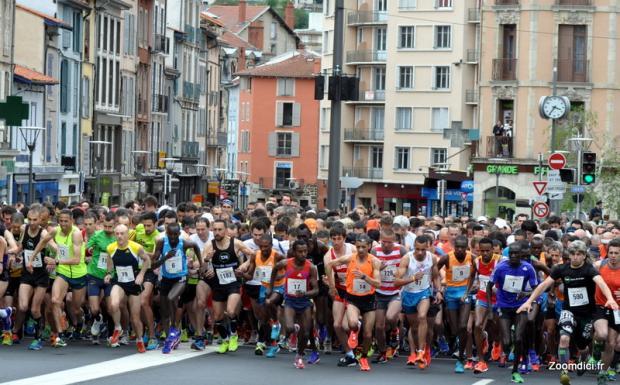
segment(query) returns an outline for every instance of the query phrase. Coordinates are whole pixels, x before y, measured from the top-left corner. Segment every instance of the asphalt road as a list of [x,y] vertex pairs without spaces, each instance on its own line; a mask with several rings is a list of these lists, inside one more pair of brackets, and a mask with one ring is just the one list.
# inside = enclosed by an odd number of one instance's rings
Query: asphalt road
[[[423,371],[405,366],[405,358],[399,358],[383,365],[373,364],[371,372],[360,372],[358,368],[337,368],[338,355],[322,355],[320,363],[316,365],[307,365],[303,371],[293,368],[293,353],[283,353],[272,359],[254,355],[250,347],[241,347],[237,352],[220,355],[213,353],[213,348],[200,353],[190,351],[189,344],[182,344],[180,349],[169,355],[164,355],[159,351],[136,354],[133,345],[112,349],[103,346],[95,347],[80,341],[62,349],[53,349],[47,346],[39,352],[30,352],[24,344],[10,347],[0,346],[0,384],[25,385],[53,385],[81,383],[103,385],[180,384],[264,385],[290,385],[309,382],[325,385],[334,384],[366,384],[381,385],[385,384],[458,385],[510,384],[510,370],[499,368],[493,363],[488,373],[476,376],[471,372],[460,374],[453,373],[454,361],[449,359],[434,359],[431,367]],[[526,384],[542,385],[558,384],[558,373],[546,371],[524,376]],[[579,378],[573,376],[572,385],[594,384],[597,380],[592,373]]]

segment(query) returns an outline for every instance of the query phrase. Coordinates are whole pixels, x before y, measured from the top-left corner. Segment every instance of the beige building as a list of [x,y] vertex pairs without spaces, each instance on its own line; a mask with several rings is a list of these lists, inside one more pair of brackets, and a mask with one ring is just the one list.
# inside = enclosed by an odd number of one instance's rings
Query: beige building
[[[341,176],[357,177],[364,183],[349,195],[351,207],[357,204],[402,213],[431,215],[441,211],[437,191],[438,180],[447,180],[445,214],[459,214],[470,209],[464,198],[471,201],[471,196],[461,196],[460,183],[467,178],[465,172],[470,157],[469,134],[471,128],[477,127],[478,103],[476,84],[478,57],[477,40],[479,21],[474,0],[402,0],[390,2],[383,0],[345,1],[344,60],[343,73],[359,76],[359,100],[343,103],[342,114]],[[323,70],[332,73],[334,20],[334,0],[324,2]],[[321,104],[319,177],[327,179],[330,119],[330,101],[324,100]],[[437,168],[446,168],[449,172],[440,175],[435,173]]]
[[[481,41],[480,92],[480,144],[477,158],[473,160],[475,185],[474,214],[509,217],[516,212],[530,212],[529,199],[536,195],[531,182],[537,179],[538,154],[542,153],[546,159],[550,144],[550,121],[542,119],[537,112],[540,97],[552,94],[553,67],[557,67],[557,94],[569,97],[573,109],[584,108],[595,113],[598,118],[598,128],[591,134],[594,138],[592,150],[598,151],[601,145],[619,137],[618,124],[620,107],[619,74],[620,67],[617,44],[620,34],[618,27],[618,10],[616,2],[604,0],[486,0],[482,8],[482,24],[485,32]],[[494,137],[492,129],[497,120],[512,130],[511,137]],[[559,141],[556,146],[560,150],[572,150]],[[562,131],[563,122],[559,121],[558,128]],[[496,198],[496,184],[500,193]],[[568,191],[564,196],[570,200]]]

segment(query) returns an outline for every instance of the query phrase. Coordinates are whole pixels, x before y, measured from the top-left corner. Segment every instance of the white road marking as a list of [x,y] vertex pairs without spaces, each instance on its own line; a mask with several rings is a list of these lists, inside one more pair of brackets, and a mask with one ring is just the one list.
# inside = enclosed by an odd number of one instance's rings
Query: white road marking
[[487,385],[495,381],[493,380],[495,379],[482,379],[478,381],[477,381],[471,385]]
[[212,346],[206,347],[205,351],[192,351],[188,345],[180,345],[178,349],[169,354],[163,354],[160,350],[126,356],[117,359],[105,361],[76,368],[61,371],[48,374],[1,383],[0,385],[38,385],[42,384],[51,385],[60,385],[73,384],[79,382],[83,382],[157,366],[169,364],[197,357],[215,352],[217,348]]

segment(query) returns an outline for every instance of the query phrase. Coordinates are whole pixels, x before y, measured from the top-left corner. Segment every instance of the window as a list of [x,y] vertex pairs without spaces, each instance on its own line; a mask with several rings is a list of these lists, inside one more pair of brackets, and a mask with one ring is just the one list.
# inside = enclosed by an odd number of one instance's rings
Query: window
[[399,28],[399,42],[398,47],[401,48],[414,48],[414,26],[402,26],[400,27]]
[[434,48],[439,49],[447,49],[451,48],[451,26],[435,26],[435,37]]
[[251,91],[252,85],[252,79],[248,77],[242,77],[240,82],[241,88],[242,90],[247,91]]
[[395,169],[400,170],[406,170],[410,169],[410,148],[406,147],[395,147]]
[[277,102],[276,113],[276,126],[282,127],[291,126],[300,126],[300,113],[301,105],[300,103],[286,102]]
[[375,40],[375,49],[378,51],[384,51],[386,50],[387,42],[387,29],[385,28],[378,28],[376,29]]
[[442,131],[445,129],[449,128],[449,121],[448,108],[441,107],[443,108],[432,108],[432,112],[431,131]]
[[450,88],[450,66],[438,66],[434,68],[435,72],[433,89],[441,89],[445,90]]
[[73,52],[81,52],[81,45],[82,41],[81,30],[81,22],[82,20],[80,12],[73,12],[73,29],[72,33],[73,39]]
[[361,160],[361,146],[356,144],[353,149],[353,161],[357,161]]
[[413,66],[398,66],[398,80],[397,89],[413,89]]
[[321,116],[320,127],[321,131],[329,131],[329,125],[331,117],[331,108],[322,108],[321,111]]
[[86,119],[90,118],[90,79],[87,77],[83,77],[82,82],[82,97],[81,95],[82,101],[81,112],[82,118]]
[[281,133],[277,133],[277,141],[276,156],[292,156],[292,133],[283,133],[279,132]]
[[417,0],[399,0],[399,8],[403,10],[411,10],[416,8],[417,6]]
[[63,156],[67,154],[66,152],[67,138],[67,134],[66,130],[67,130],[66,126],[66,122],[62,122],[61,125],[61,155],[63,155]]
[[72,154],[73,156],[77,156],[78,140],[78,128],[77,124],[74,123],[73,125],[72,140]]
[[292,178],[291,172],[292,164],[289,163],[279,162],[280,163],[276,169],[276,175],[275,188],[288,188],[290,184],[288,183],[292,181],[291,176]]
[[241,132],[241,152],[248,153],[250,150],[250,132],[246,130],[245,130]]
[[329,145],[321,145],[320,147],[319,166],[321,170],[325,170],[328,168],[329,156]]
[[383,167],[383,147],[374,146],[371,150],[371,167],[374,169],[382,169]]
[[[50,53],[48,53],[47,58],[47,69],[46,74],[51,77],[54,77],[54,55]],[[54,90],[55,86],[54,85],[51,85],[47,86],[47,94],[50,99],[54,97]]]
[[373,74],[374,90],[377,91],[384,91],[385,89],[386,73],[385,67],[374,67],[373,70]]
[[277,44],[275,43],[271,43],[270,46],[270,51],[272,54],[276,54],[277,50]]
[[412,123],[412,107],[397,107],[396,110],[396,127],[395,127],[397,131],[404,130],[410,130],[413,128]]
[[90,56],[90,19],[89,21],[88,19],[84,21],[84,32],[85,30],[84,37],[84,60],[89,60]]
[[295,79],[293,78],[279,78],[277,82],[277,96],[294,96],[295,94]]
[[272,22],[270,28],[270,37],[272,40],[277,38],[277,26],[278,28],[277,22]]
[[358,28],[357,33],[357,43],[358,45],[363,43],[364,41],[364,29],[362,28]]
[[61,62],[60,79],[60,112],[64,113],[68,112],[69,108],[69,102],[70,80],[70,76],[69,72],[70,70],[68,61],[64,58]]
[[447,149],[445,148],[431,148],[431,165],[444,164],[446,163],[447,157]]
[[435,0],[435,7],[440,9],[443,8],[452,8],[453,4],[452,6],[453,1],[451,0]]

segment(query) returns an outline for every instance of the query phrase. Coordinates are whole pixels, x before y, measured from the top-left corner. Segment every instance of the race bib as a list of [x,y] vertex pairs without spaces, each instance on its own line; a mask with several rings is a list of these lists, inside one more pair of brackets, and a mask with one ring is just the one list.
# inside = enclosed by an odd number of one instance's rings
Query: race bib
[[39,268],[43,266],[41,254],[39,253],[34,259],[33,256],[33,251],[35,250],[25,250],[23,251],[24,257],[24,262],[27,264],[31,263],[33,268]]
[[470,274],[470,266],[468,265],[464,265],[460,266],[452,266],[452,277],[453,281],[458,282],[463,281],[469,278]]
[[524,277],[520,276],[518,276],[506,275],[504,281],[503,287],[502,289],[507,292],[516,294],[521,292],[523,287],[523,285]]
[[388,265],[382,270],[381,271],[381,281],[384,282],[393,282],[395,279],[396,272],[397,270],[397,266],[395,265]]
[[216,269],[216,272],[218,279],[220,285],[225,285],[236,282],[237,280],[235,276],[234,271],[232,267],[228,267],[226,268]]
[[580,287],[578,288],[568,288],[569,303],[571,307],[585,306],[589,304],[589,300],[587,290],[585,287]]
[[305,295],[307,291],[307,281],[304,279],[293,279],[289,278],[288,280],[287,278],[287,294],[290,295],[295,296],[300,294],[304,294]]
[[133,267],[131,266],[116,266],[116,270],[117,280],[120,283],[127,283],[135,281],[134,273],[133,271]]
[[370,289],[370,285],[364,280],[355,278],[353,281],[353,290],[354,292],[359,294],[363,294],[367,293]]
[[107,263],[109,256],[107,253],[101,252],[100,252],[98,261],[97,266],[97,268],[103,270],[107,270]]
[[182,257],[178,251],[175,256],[166,260],[165,263],[165,267],[167,272],[171,274],[178,274],[183,270],[182,267]]
[[263,283],[270,283],[272,271],[272,267],[270,266],[262,266],[256,268],[254,274],[253,280],[259,281]]
[[613,311],[614,321],[615,325],[620,325],[620,310],[615,310]]
[[420,280],[414,281],[406,285],[406,287],[405,287],[407,291],[416,292],[422,291],[430,286],[430,282],[429,275],[425,274]]
[[62,261],[66,261],[70,259],[69,247],[65,245],[58,245],[59,249],[59,259]]
[[339,282],[342,283],[344,283],[346,280],[346,272],[337,272],[336,274]]
[[486,275],[479,275],[478,280],[479,278],[479,289],[483,291],[486,291],[487,286],[490,281],[490,277]]

